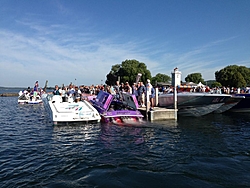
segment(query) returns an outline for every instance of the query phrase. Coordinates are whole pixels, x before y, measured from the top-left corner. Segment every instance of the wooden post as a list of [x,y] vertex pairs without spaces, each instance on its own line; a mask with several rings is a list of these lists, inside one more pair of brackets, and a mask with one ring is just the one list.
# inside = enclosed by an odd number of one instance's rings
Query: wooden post
[[47,79],[46,82],[43,90],[45,91],[43,92],[46,92],[48,81]]
[[178,110],[177,105],[177,94],[176,85],[174,88],[174,102],[175,116],[176,121],[177,119],[177,108]]
[[155,105],[153,106],[158,106],[158,88],[159,87],[155,88]]
[[150,107],[149,93],[150,92],[146,92],[146,120],[150,119],[148,117],[148,115]]

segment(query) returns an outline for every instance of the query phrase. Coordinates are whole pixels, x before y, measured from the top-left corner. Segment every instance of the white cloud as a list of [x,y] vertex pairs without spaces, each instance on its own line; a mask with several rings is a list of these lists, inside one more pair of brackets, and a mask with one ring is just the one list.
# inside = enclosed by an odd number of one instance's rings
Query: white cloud
[[214,79],[214,72],[224,67],[227,57],[227,51],[217,50],[223,45],[236,37],[211,42],[186,52],[172,51],[168,42],[163,42],[156,45],[152,39],[142,40],[126,40],[122,34],[118,34],[110,36],[104,36],[98,32],[91,32],[91,29],[85,29],[59,24],[52,24],[45,27],[40,20],[26,21],[15,21],[20,25],[26,28],[25,32],[22,31],[0,30],[0,86],[31,86],[36,79],[42,83],[48,80],[50,86],[57,84],[67,84],[76,80],[78,84],[98,84],[105,79],[110,70],[112,65],[118,64],[127,59],[135,59],[146,64],[153,76],[159,73],[170,75],[174,68],[177,67],[182,71],[182,81],[189,74],[196,72],[200,72],[204,79]]
[[[136,43],[132,42],[123,43],[123,44],[116,43],[111,39],[107,39],[97,40],[94,36],[92,37],[88,34],[82,34],[80,39],[78,35],[67,37],[68,33],[54,36],[35,34],[29,36],[16,32],[0,30],[0,56],[2,60],[0,63],[1,67],[1,75],[8,75],[8,79],[0,80],[0,85],[5,86],[26,86],[35,81],[33,80],[40,80],[42,83],[49,79],[49,85],[60,84],[62,83],[67,84],[76,80],[78,84],[95,84],[99,83],[106,78],[106,74],[110,71],[112,65],[120,63],[126,59],[146,59],[140,52]],[[45,33],[52,33],[44,28],[39,30]],[[19,79],[23,77],[26,79]]]

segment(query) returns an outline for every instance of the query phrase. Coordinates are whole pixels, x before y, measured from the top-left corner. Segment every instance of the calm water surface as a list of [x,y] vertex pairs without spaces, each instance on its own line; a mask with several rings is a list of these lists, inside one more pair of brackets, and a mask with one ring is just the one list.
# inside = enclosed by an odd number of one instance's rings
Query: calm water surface
[[0,124],[1,128],[0,135],[0,187],[214,187],[250,187],[250,114],[216,114],[198,118],[179,118],[178,121],[148,122],[142,125],[134,126],[130,125],[122,126],[110,124],[84,124],[57,126],[52,126],[43,105],[17,105],[17,97],[0,97]]

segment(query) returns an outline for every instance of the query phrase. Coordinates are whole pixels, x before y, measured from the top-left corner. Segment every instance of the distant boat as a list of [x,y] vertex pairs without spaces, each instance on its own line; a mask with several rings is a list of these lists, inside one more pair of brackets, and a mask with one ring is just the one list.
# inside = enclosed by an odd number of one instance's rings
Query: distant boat
[[64,101],[60,95],[47,94],[43,94],[42,97],[43,102],[51,120],[52,120],[54,125],[56,125],[60,123],[64,123],[85,122],[99,122],[101,118],[97,110],[86,100],[85,100],[78,102],[73,102],[73,100],[64,100],[66,102],[62,102]]
[[242,96],[240,97],[244,96],[245,98],[241,100],[238,104],[231,108],[230,111],[235,112],[250,112],[250,93],[243,93],[239,94],[235,94],[234,96],[240,96],[238,97]]
[[143,117],[141,113],[138,109],[138,103],[135,96],[127,93],[120,93],[121,98],[120,100],[116,99],[114,95],[108,93],[103,91],[100,91],[95,99],[91,101],[93,106],[95,107],[100,114],[102,118],[101,122],[106,122],[106,123],[110,122],[117,123],[136,123],[141,121]]
[[[177,94],[177,101],[178,115],[185,116],[194,116],[196,117],[205,115],[210,113],[214,111],[223,105],[226,100],[231,97],[231,95],[223,94],[215,94],[203,92],[180,92],[178,93]],[[174,108],[174,97],[173,93],[170,93],[166,94],[162,94],[158,96],[158,105],[161,107]]]
[[24,92],[24,93],[20,91],[19,94],[18,100],[18,104],[39,104],[43,103],[43,102],[40,95],[39,94],[39,93],[34,92],[32,96],[30,96],[30,93],[28,93]]

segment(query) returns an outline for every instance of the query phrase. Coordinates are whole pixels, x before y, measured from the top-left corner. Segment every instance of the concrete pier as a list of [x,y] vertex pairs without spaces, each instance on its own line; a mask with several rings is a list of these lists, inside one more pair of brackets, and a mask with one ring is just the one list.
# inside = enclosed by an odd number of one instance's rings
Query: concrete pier
[[150,94],[146,93],[146,108],[139,108],[139,109],[143,116],[144,114],[145,119],[150,121],[161,120],[168,120],[172,119],[173,120],[177,120],[177,114],[178,110],[177,105],[177,93],[176,89],[177,85],[180,85],[181,79],[181,72],[177,70],[179,69],[176,67],[172,73],[172,84],[174,87],[174,98],[173,103],[174,105],[174,109],[170,109],[162,107],[157,107],[158,105],[158,88],[155,88],[155,90],[154,107],[152,111],[150,109],[151,103],[150,105],[149,95]]
[[152,111],[148,111],[147,113],[146,107],[142,108],[142,107],[138,109],[146,119],[150,121],[165,120],[177,120],[176,114],[177,114],[178,109],[174,110],[176,109],[169,109],[161,107],[154,107],[154,110]]
[[[175,107],[177,108],[173,109],[170,109],[162,107],[158,107],[158,88],[155,88],[155,92],[156,94],[154,100],[154,107],[152,111],[150,109],[151,104],[150,102],[148,92],[146,95],[146,99],[145,104],[146,102],[146,107],[141,107],[138,109],[142,114],[146,120],[152,121],[163,120],[177,120],[177,111],[178,113],[177,105]],[[177,104],[177,97],[176,95],[175,99],[176,103]]]

